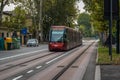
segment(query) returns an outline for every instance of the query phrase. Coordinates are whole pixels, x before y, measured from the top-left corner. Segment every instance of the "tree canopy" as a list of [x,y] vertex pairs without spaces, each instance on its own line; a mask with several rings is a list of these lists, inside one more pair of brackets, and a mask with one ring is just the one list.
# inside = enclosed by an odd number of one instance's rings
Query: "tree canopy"
[[90,20],[90,15],[89,14],[84,12],[85,13],[81,13],[78,17],[78,21],[77,22],[80,27],[80,30],[82,30],[83,36],[86,37],[91,37],[92,35],[92,31],[93,33],[92,28],[90,21],[91,19]]
[[88,14],[89,12],[91,16],[91,21],[94,27],[97,32],[103,32],[108,30],[108,26],[107,23],[109,23],[105,20],[104,20],[103,14],[104,16],[104,8],[103,10],[104,6],[103,7],[104,3],[103,5],[104,0],[91,0],[93,1],[89,0],[83,0],[83,1],[85,5],[85,7],[84,7],[87,12],[88,10]]
[[[77,11],[78,11],[76,6],[76,2],[80,0],[0,0],[7,3],[6,4],[6,5],[10,3],[7,2],[13,3],[22,8],[20,9],[18,9],[18,8],[17,6],[14,12],[15,13],[14,20],[16,16],[17,19],[18,15],[19,15],[21,15],[21,17],[19,16],[19,20],[23,23],[25,22],[23,22],[26,18],[25,14],[30,16],[28,17],[31,17],[32,21],[32,23],[33,23],[31,28],[29,29],[33,29],[33,33],[37,31],[37,33],[40,27],[41,27],[41,30],[43,31],[44,35],[48,36],[49,29],[51,25],[65,25],[70,27],[74,27],[73,24],[74,26],[74,21],[77,17]],[[17,23],[18,19],[17,21],[16,19],[15,23],[18,24],[18,21]],[[1,8],[1,13],[2,11],[2,6]],[[20,11],[21,13],[19,13],[19,10],[22,10]],[[20,25],[19,23],[19,25],[18,28]],[[22,16],[22,14],[24,15]],[[41,24],[41,26],[39,25]],[[40,5],[41,4],[43,5]],[[24,17],[24,18],[23,20],[23,18]]]

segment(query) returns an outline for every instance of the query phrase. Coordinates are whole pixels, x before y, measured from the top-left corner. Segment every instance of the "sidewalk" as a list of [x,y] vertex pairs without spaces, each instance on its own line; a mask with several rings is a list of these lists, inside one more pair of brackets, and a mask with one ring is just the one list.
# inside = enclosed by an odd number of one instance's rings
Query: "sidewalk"
[[120,65],[97,65],[96,68],[95,76],[95,80],[120,80]]

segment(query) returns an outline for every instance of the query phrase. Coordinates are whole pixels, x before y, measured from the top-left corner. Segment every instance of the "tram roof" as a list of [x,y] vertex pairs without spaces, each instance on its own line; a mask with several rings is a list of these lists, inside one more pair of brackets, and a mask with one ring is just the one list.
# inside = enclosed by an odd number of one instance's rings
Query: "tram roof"
[[[76,31],[75,29],[65,26],[51,26],[51,28],[65,28]],[[78,31],[77,30],[77,32],[78,32]]]

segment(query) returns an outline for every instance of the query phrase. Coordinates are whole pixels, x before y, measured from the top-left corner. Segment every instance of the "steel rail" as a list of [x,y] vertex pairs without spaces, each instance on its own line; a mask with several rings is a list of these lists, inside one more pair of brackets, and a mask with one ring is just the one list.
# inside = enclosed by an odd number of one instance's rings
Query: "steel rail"
[[92,42],[85,50],[80,53],[82,54],[80,54],[76,57],[65,67],[57,74],[51,79],[53,80],[57,80],[67,69],[68,71],[68,67],[69,69],[71,65],[83,54],[84,54],[84,53],[87,49],[91,47],[91,45],[92,45],[96,42]]
[[38,59],[43,58],[50,55],[52,55],[56,52],[51,52],[51,53],[38,57],[24,62],[20,63],[16,65],[11,66],[0,70],[0,72],[10,69],[23,64],[34,61]]

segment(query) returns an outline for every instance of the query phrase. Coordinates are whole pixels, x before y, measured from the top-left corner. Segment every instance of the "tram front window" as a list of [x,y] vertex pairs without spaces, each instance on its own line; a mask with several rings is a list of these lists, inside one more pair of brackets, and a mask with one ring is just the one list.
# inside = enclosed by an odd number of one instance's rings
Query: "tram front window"
[[64,31],[62,30],[53,30],[52,33],[51,38],[51,42],[63,42],[63,37]]

